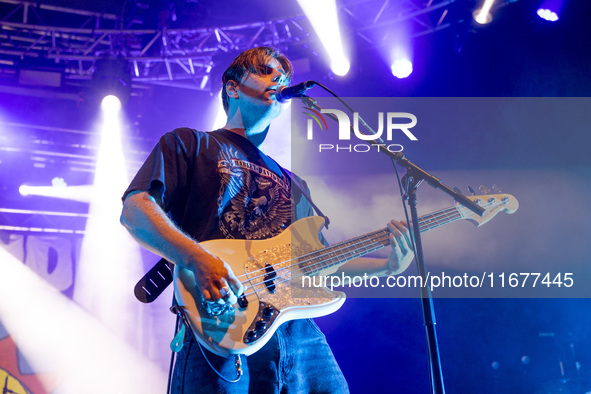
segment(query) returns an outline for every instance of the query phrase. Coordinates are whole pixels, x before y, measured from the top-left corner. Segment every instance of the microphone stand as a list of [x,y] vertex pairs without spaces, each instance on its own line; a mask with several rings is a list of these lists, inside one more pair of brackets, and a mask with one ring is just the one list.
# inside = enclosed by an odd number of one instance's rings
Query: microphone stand
[[[436,330],[436,322],[433,301],[431,291],[426,283],[426,273],[417,210],[417,197],[416,192],[419,185],[424,181],[433,187],[441,190],[455,199],[455,200],[480,216],[484,215],[485,209],[444,184],[436,177],[423,170],[411,162],[400,152],[390,152],[386,147],[385,143],[380,138],[373,141],[378,146],[378,150],[406,169],[406,173],[402,179],[405,197],[409,202],[412,220],[412,237],[414,244],[417,269],[424,286],[421,286],[421,295],[423,318],[426,331],[429,360],[429,368],[432,393],[437,394],[444,394],[445,391]],[[305,105],[312,109],[321,111],[322,109],[314,99],[307,96],[301,97]],[[359,121],[370,133],[375,134],[371,127],[359,116]],[[326,113],[323,114],[338,122],[338,118],[332,114]]]

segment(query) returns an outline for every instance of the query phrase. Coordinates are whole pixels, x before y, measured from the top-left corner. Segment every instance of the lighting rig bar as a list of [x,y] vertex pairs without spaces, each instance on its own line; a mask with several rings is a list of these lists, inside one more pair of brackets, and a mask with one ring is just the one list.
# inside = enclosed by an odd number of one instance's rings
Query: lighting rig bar
[[[296,42],[309,41],[310,36],[300,24],[304,16],[231,26],[191,29],[125,29],[117,28],[120,23],[119,16],[45,5],[19,0],[0,0],[0,56],[0,67],[13,67],[17,69],[22,65],[43,63],[61,69],[66,80],[91,80],[95,62],[100,59],[110,58],[128,60],[134,82],[139,82],[178,86],[179,82],[191,82],[184,87],[199,89],[210,89],[202,79],[209,75],[213,66],[213,56],[232,51],[241,51],[252,47],[265,45],[280,47]],[[51,19],[72,21],[69,26],[52,26],[43,22]]]
[[[317,39],[305,16],[300,16],[221,27],[208,27],[192,29],[151,29],[123,28],[122,18],[118,15],[55,6],[24,0],[0,0],[0,74],[16,73],[20,69],[32,65],[59,70],[65,81],[86,80],[91,79],[95,63],[100,58],[123,59],[128,62],[134,83],[166,85],[201,90],[211,90],[209,78],[214,63],[214,57],[228,52],[239,52],[255,46],[272,46],[284,49],[298,45],[317,47]],[[352,25],[354,32],[372,46],[381,44],[370,32],[407,20],[413,20],[415,36],[429,34],[450,25],[443,22],[447,6],[456,0],[446,0],[433,4],[433,0],[422,6],[416,1],[395,2],[386,0],[378,10],[369,6],[368,0],[354,0],[340,4],[340,10]]]
[[449,11],[457,0],[429,0],[425,1],[409,0],[396,1],[390,0],[383,0],[379,8],[375,7],[376,2],[365,0],[353,0],[348,2],[341,7],[342,12],[348,15],[353,32],[364,41],[370,47],[379,47],[388,45],[390,35],[399,33],[391,27],[404,23],[410,38],[414,38],[434,33],[452,26],[455,16],[450,15]]

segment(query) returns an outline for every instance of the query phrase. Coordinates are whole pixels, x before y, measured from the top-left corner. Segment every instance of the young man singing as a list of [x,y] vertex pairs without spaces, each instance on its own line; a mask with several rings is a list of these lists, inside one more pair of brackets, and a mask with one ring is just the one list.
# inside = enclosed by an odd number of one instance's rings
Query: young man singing
[[[269,131],[271,121],[281,113],[282,105],[275,98],[277,89],[288,84],[292,74],[292,66],[286,57],[272,48],[260,47],[242,52],[223,73],[223,104],[227,114],[227,123],[221,130],[202,132],[186,128],[179,128],[163,136],[139,171],[123,196],[124,204],[121,222],[141,245],[194,274],[197,288],[203,302],[218,305],[235,304],[245,289],[227,262],[208,252],[200,243],[212,239],[235,239],[258,240],[276,236],[290,226],[293,211],[296,219],[312,215],[313,211],[307,197],[291,182],[289,173],[263,152],[263,144]],[[184,345],[177,356],[172,387],[174,393],[284,393],[348,393],[347,384],[322,334],[311,319],[298,319],[282,324],[268,342],[256,353],[242,359],[243,376],[236,382],[230,382],[235,376],[235,357],[221,357],[202,349],[189,330]],[[358,258],[344,265],[340,271],[383,275],[401,272],[409,265],[413,257],[407,226],[393,219],[388,225],[392,250],[389,259]]]

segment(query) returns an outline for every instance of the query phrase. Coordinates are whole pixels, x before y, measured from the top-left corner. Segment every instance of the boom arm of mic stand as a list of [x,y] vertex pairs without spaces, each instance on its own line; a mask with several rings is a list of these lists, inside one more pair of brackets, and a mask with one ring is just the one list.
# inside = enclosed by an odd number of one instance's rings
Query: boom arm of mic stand
[[398,164],[405,168],[417,179],[423,179],[430,185],[433,187],[441,190],[452,197],[452,198],[478,215],[483,216],[486,210],[462,194],[455,191],[444,184],[443,184],[441,180],[427,172],[405,158],[404,154],[399,152],[392,154],[396,156],[395,160]]
[[[370,141],[375,144],[380,152],[386,155],[411,172],[415,179],[424,179],[427,183],[433,187],[441,190],[452,197],[456,201],[481,217],[486,210],[462,194],[455,191],[449,187],[443,184],[441,180],[427,172],[405,158],[404,154],[400,152],[390,152],[386,147],[384,142],[376,139]],[[314,99],[308,96],[301,97],[305,105],[312,109],[319,110],[324,109]],[[325,113],[328,117],[338,122],[338,118],[332,114]],[[361,123],[367,128],[367,124],[361,118]],[[374,134],[373,130],[367,130]]]

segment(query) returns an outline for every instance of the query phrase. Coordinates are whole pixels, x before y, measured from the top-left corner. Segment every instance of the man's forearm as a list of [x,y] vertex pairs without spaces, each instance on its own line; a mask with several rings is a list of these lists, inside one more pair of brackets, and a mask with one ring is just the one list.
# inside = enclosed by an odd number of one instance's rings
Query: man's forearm
[[125,200],[120,222],[142,246],[181,267],[190,270],[195,276],[196,285],[205,301],[221,301],[235,303],[237,298],[243,291],[243,285],[235,276],[230,266],[218,257],[211,254],[197,242],[183,232],[176,226],[147,192],[137,192],[129,195]]
[[139,244],[154,253],[170,261],[188,269],[188,255],[207,253],[201,246],[178,228],[164,212],[148,192],[137,192],[129,195],[125,200],[121,216],[121,223]]

